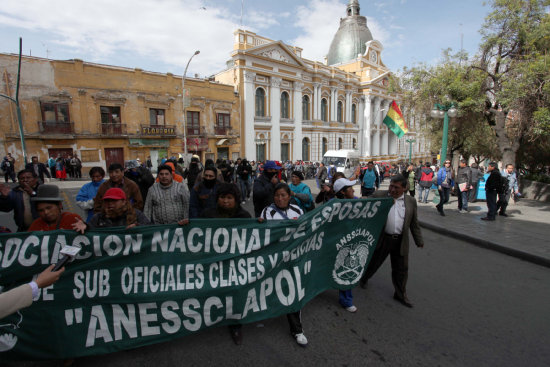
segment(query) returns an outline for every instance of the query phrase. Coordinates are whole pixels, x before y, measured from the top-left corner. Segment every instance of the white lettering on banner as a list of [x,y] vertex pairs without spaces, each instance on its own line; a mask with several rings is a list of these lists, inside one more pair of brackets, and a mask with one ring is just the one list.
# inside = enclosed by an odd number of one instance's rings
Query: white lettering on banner
[[204,266],[201,264],[185,264],[185,266],[180,264],[176,265],[143,267],[140,266],[132,268],[128,267],[123,268],[121,276],[121,289],[124,294],[151,293],[200,289],[204,286]]
[[[289,306],[305,298],[305,290],[302,286],[302,276],[299,269],[296,265],[291,271],[283,269],[273,277],[266,278],[255,287],[249,289],[245,300],[240,312],[236,312],[233,296],[222,298],[215,296],[208,297],[201,306],[199,299],[191,298],[180,301],[170,300],[159,303],[155,302],[118,304],[94,305],[90,309],[85,347],[93,347],[99,339],[104,343],[122,340],[127,337],[132,338],[159,335],[163,332],[173,334],[179,331],[182,327],[189,331],[197,331],[203,327],[209,327],[220,323],[225,320],[242,320],[249,314],[268,310],[268,297],[272,305],[277,300],[282,306]],[[66,315],[76,314],[76,310],[69,309],[65,311],[67,327],[73,325],[73,318]],[[144,274],[144,268],[138,270],[127,268],[126,276],[133,276],[137,273]],[[76,323],[86,322],[86,315]],[[109,310],[112,315],[112,322],[108,317]],[[85,290],[79,289],[79,294],[83,294]],[[78,276],[81,283],[84,275]]]
[[110,292],[110,287],[109,282],[110,274],[108,269],[97,269],[93,270],[87,270],[86,272],[78,271],[74,273],[74,284],[76,288],[73,291],[73,295],[75,299],[81,299],[85,294],[87,298],[102,297],[108,296]]

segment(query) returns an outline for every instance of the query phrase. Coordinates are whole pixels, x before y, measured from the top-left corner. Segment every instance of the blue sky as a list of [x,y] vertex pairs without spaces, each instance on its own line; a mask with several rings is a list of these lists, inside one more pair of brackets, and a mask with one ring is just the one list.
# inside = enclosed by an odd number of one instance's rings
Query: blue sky
[[[192,60],[188,75],[208,76],[223,70],[233,46],[233,32],[241,24],[241,0],[119,0],[115,2],[107,0],[2,0],[0,11],[0,52],[18,53],[18,37],[23,37],[23,54],[56,59],[80,58],[87,61],[181,75],[188,59],[196,49],[202,52]],[[462,33],[464,49],[471,55],[476,54],[481,37],[478,31],[491,8],[480,0],[398,0],[376,1],[360,0],[361,14],[367,17],[367,23],[374,37],[384,45],[382,60],[393,71],[422,62],[432,64],[437,62],[444,48],[460,49]],[[304,48],[303,56],[309,59],[322,61],[338,28],[340,18],[345,16],[346,0],[280,0],[276,1],[244,0],[243,27],[266,37]]]

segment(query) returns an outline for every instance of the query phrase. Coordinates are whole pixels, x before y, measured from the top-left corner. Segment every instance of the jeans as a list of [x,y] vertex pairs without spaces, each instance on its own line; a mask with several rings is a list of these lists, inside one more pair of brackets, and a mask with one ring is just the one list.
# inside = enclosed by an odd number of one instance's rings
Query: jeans
[[[430,187],[423,187],[419,185],[419,194],[418,198],[419,202],[422,202],[427,203],[430,190]],[[424,193],[424,197],[423,195]]]
[[450,196],[450,188],[446,188],[442,187],[439,190],[440,200],[439,204],[436,206],[441,210],[442,210],[444,204],[449,202]]
[[461,210],[467,211],[468,207],[468,198],[470,189],[465,191],[459,192],[458,197],[458,209]]
[[247,198],[250,192],[250,186],[248,180],[249,179],[242,180],[244,179],[238,178],[238,182],[241,193],[241,201],[245,201]]
[[340,290],[339,293],[339,303],[345,308],[353,306],[353,298],[352,291],[351,289],[349,290]]

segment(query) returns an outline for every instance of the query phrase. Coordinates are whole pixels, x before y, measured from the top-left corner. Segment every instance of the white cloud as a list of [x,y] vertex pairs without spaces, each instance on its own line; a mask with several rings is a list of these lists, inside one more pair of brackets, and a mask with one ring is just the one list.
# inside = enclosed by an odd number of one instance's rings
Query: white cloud
[[[302,30],[301,34],[294,39],[290,41],[292,45],[295,45],[304,49],[303,54],[304,57],[312,60],[323,61],[329,50],[330,44],[339,26],[339,19],[346,16],[345,12],[346,8],[345,4],[337,0],[313,0],[307,5],[299,6],[296,12],[296,21],[295,26]],[[390,31],[368,15],[363,12],[361,14],[367,17],[367,25],[375,39],[381,42],[385,47],[396,45],[399,41],[393,40]]]
[[107,0],[84,1],[65,0],[39,1],[3,0],[0,12],[0,24],[13,27],[53,34],[55,39],[43,41],[72,48],[77,53],[97,55],[94,61],[101,62],[116,54],[136,54],[140,57],[159,60],[173,67],[175,73],[181,74],[186,62],[196,49],[201,50],[200,55],[194,58],[189,70],[204,75],[209,75],[222,70],[232,48],[233,32],[237,27],[238,20],[226,9],[210,7],[204,10],[201,0],[158,0],[154,1],[140,0],[119,0],[115,2]]

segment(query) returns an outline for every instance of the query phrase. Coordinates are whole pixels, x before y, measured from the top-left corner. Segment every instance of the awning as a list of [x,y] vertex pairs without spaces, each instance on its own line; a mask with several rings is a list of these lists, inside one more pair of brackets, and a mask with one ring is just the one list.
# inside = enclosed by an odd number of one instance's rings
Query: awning
[[216,143],[217,146],[226,145],[229,139],[225,138],[221,139]]

